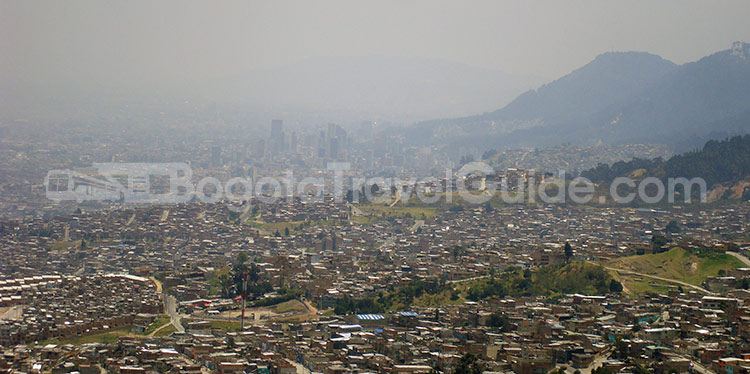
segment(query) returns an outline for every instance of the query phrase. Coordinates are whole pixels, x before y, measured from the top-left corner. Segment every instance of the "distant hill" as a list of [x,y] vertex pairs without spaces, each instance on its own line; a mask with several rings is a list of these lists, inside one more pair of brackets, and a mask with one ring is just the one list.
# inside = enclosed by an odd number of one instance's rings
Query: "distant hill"
[[61,82],[37,82],[34,77],[15,75],[10,77],[12,91],[0,93],[0,119],[26,118],[43,110],[51,112],[59,118],[61,113],[68,115],[79,114],[78,106],[86,107],[94,100],[97,109],[121,103],[127,100],[131,107],[143,101],[148,103],[157,102],[161,109],[165,102],[183,103],[186,99],[195,104],[219,103],[219,107],[238,107],[273,118],[282,117],[291,122],[295,117],[314,123],[324,123],[332,121],[357,122],[364,120],[408,123],[429,118],[463,116],[508,103],[524,91],[537,86],[547,80],[539,77],[515,74],[430,58],[371,56],[354,56],[350,57],[310,57],[289,65],[270,68],[258,68],[195,80],[187,79],[165,85],[159,75],[145,83],[136,79],[123,82],[101,78],[93,85],[79,79],[60,77]]
[[417,143],[432,143],[437,142],[482,148],[501,148],[505,146],[546,146],[569,142],[576,144],[662,143],[683,147],[697,144],[719,134],[724,136],[746,133],[750,126],[750,44],[737,42],[730,49],[718,52],[694,62],[679,66],[652,54],[637,52],[605,53],[581,68],[555,81],[521,95],[506,106],[496,111],[474,116],[422,122],[409,129],[408,135]]
[[677,65],[658,56],[642,52],[612,52],[600,55],[586,65],[555,81],[525,93],[500,110],[481,116],[481,119],[499,121],[526,120],[542,119],[545,124],[565,123],[583,117],[595,114],[641,91],[675,69]]
[[632,142],[653,141],[659,139],[667,139],[678,134],[692,134],[700,136],[710,132],[725,131],[730,133],[747,132],[750,127],[736,125],[748,123],[750,106],[750,43],[736,43],[733,49],[725,50],[703,58],[698,61],[680,66],[647,88],[621,103],[598,114],[593,118],[591,126],[584,129],[584,133],[589,133],[609,142],[627,141]]
[[257,70],[206,84],[215,86],[216,94],[229,93],[232,100],[281,108],[285,110],[298,109],[352,114],[351,118],[391,118],[411,121],[438,116],[453,116],[469,114],[502,103],[507,103],[524,91],[541,83],[542,79],[538,77],[518,75],[430,58],[370,56],[354,57],[311,57],[285,67]]

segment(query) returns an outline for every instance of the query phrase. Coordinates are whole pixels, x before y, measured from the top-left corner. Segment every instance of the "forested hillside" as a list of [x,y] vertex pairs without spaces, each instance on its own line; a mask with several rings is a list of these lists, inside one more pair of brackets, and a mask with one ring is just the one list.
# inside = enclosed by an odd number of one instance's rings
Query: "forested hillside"
[[649,160],[639,159],[617,162],[612,165],[601,164],[594,168],[582,172],[581,176],[585,177],[596,183],[611,182],[614,178],[622,176],[633,176],[640,177],[653,176],[661,179],[683,177],[688,178],[699,177],[705,179],[708,188],[718,183],[735,183],[750,176],[750,135],[731,137],[722,141],[712,140],[699,149],[671,157],[669,160],[655,159]]

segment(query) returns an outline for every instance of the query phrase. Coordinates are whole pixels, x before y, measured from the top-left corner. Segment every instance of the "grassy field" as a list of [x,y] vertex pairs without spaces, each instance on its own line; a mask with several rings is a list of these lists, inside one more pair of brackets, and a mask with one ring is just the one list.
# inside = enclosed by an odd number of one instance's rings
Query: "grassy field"
[[273,312],[278,314],[282,314],[290,312],[297,312],[306,311],[307,309],[303,303],[298,300],[294,299],[275,305],[273,308]]
[[160,327],[166,324],[171,322],[171,321],[170,317],[166,315],[162,315],[162,316],[157,317],[151,325],[150,325],[144,330],[143,335],[148,335],[150,334]]
[[82,241],[79,240],[75,241],[58,241],[53,244],[50,249],[50,250],[54,251],[59,250],[68,249],[72,247],[76,247],[80,245]]
[[241,321],[229,321],[213,320],[209,322],[212,329],[213,328],[220,329],[228,332],[232,332],[239,331],[241,327]]
[[423,307],[436,307],[444,305],[451,305],[462,304],[467,300],[463,297],[461,292],[456,291],[457,298],[454,300],[451,299],[451,291],[447,290],[436,294],[425,294],[415,299],[413,305]]
[[[168,324],[172,321],[169,316],[163,315],[156,318],[152,324],[148,326],[144,332],[140,333],[132,332],[130,328],[125,328],[114,330],[110,330],[105,332],[82,336],[73,336],[60,339],[56,338],[47,340],[39,343],[39,345],[54,344],[62,345],[69,344],[78,345],[90,343],[113,343],[117,342],[119,337],[125,336],[136,337],[145,337],[155,331],[162,326]],[[158,331],[154,336],[167,336],[176,331],[175,326],[168,326]]]
[[156,337],[158,337],[167,336],[175,332],[176,332],[176,328],[174,326],[170,325],[158,331],[153,335]]
[[410,217],[417,220],[425,220],[430,218],[436,214],[439,209],[435,206],[429,206],[403,205],[399,203],[393,206],[386,204],[360,204],[356,205],[357,209],[362,212],[362,215],[353,217],[352,220],[359,223],[372,223],[393,218],[401,218]]
[[630,292],[635,294],[652,293],[665,294],[673,289],[678,289],[677,285],[650,279],[637,277],[638,276],[630,276],[622,281],[625,288],[626,286]]
[[69,344],[78,345],[90,343],[114,343],[118,341],[119,337],[124,336],[133,336],[129,329],[119,329],[102,333],[83,336],[69,337],[61,339],[50,339],[39,343],[39,345],[54,344],[62,345]]
[[343,221],[327,220],[315,220],[313,221],[300,221],[278,222],[268,223],[270,222],[254,221],[246,221],[246,223],[263,231],[269,234],[273,234],[277,232],[284,237],[286,229],[289,229],[290,235],[295,235],[304,232],[307,228],[321,226],[338,226],[343,224]]
[[650,293],[665,294],[670,290],[679,288],[676,284],[660,281],[635,275],[624,274],[620,274],[616,272],[609,272],[613,277],[623,285],[623,292],[631,294],[639,294]]
[[718,252],[701,255],[697,255],[679,248],[672,248],[671,250],[657,254],[639,255],[619,258],[604,262],[605,266],[637,272],[681,281],[695,285],[700,285],[708,276],[717,276],[720,270],[728,270],[744,266],[741,262],[732,256]]

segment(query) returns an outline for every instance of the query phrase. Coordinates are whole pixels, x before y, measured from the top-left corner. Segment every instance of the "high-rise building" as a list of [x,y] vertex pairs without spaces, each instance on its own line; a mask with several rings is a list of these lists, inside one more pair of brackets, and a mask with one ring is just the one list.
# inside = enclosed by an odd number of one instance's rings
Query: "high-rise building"
[[276,154],[280,153],[284,151],[284,142],[283,121],[276,119],[272,120],[271,127],[271,134],[269,147],[271,152]]
[[329,157],[333,159],[338,159],[339,155],[339,139],[338,137],[334,137],[329,140],[329,146],[330,144],[329,151]]
[[272,120],[271,129],[271,139],[275,140],[283,138],[283,122],[282,120],[274,119],[276,120]]
[[325,133],[325,131],[320,131],[317,144],[318,152],[318,157],[322,158],[326,156],[327,140]]
[[329,123],[328,126],[327,131],[327,135],[328,139],[331,139],[335,137],[339,137],[341,138],[346,136],[346,130],[340,126],[334,123]]

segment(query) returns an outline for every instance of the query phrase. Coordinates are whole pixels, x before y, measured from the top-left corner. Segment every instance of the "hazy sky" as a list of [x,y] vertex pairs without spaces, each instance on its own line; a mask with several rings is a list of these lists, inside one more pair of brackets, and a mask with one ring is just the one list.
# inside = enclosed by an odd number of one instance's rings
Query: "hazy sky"
[[252,68],[288,65],[306,57],[327,56],[415,56],[441,59],[510,72],[556,78],[584,64],[600,53],[612,50],[636,50],[652,52],[678,63],[684,63],[718,50],[727,49],[734,40],[750,40],[750,1],[683,0],[611,1],[604,0],[566,1],[351,1],[203,1],[55,1],[1,0],[0,5],[0,78],[7,84],[21,80],[53,82],[74,79],[131,84],[156,79],[166,83],[208,79],[240,72]]

